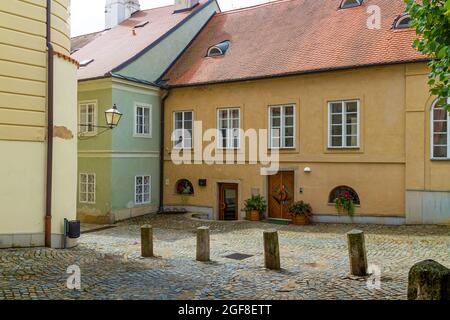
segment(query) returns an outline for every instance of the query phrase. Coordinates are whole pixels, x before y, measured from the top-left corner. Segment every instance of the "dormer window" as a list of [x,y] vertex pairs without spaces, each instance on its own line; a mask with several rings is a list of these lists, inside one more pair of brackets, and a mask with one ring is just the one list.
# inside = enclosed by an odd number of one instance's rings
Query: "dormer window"
[[409,14],[402,14],[394,23],[394,29],[404,29],[411,28],[411,18]]
[[230,41],[226,40],[213,46],[208,49],[207,56],[209,57],[213,57],[222,56],[226,53],[230,46]]
[[93,59],[87,59],[80,62],[80,67],[85,67],[87,66],[95,60]]
[[343,0],[340,7],[341,9],[345,9],[354,7],[361,6],[363,1],[364,0]]
[[141,22],[133,27],[135,28],[133,29],[141,28],[145,27],[149,22],[150,21],[144,21],[142,22]]

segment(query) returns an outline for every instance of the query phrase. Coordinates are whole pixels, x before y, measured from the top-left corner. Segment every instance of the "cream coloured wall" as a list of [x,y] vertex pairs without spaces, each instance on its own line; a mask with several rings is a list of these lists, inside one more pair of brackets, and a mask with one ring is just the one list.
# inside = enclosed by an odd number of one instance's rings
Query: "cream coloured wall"
[[[216,124],[216,109],[220,107],[239,107],[241,111],[241,125],[242,129],[255,128],[268,128],[268,106],[272,104],[294,103],[296,107],[296,149],[281,151],[281,167],[295,170],[296,198],[310,202],[316,214],[336,214],[335,208],[327,203],[329,192],[338,185],[349,185],[358,192],[362,203],[356,210],[357,215],[405,217],[405,190],[415,183],[426,183],[436,188],[450,189],[450,179],[442,179],[437,174],[447,175],[449,162],[439,163],[421,160],[429,156],[426,133],[428,120],[422,118],[416,119],[419,113],[409,111],[413,105],[424,109],[429,97],[425,64],[410,65],[395,65],[283,78],[186,88],[173,89],[166,103],[165,176],[165,205],[182,205],[185,200],[191,205],[216,207],[217,197],[214,193],[214,186],[220,179],[236,179],[241,181],[242,197],[239,202],[242,209],[244,199],[250,196],[252,188],[258,187],[266,195],[267,178],[261,177],[256,166],[217,166],[195,165],[174,166],[170,159],[170,135],[173,124],[173,111],[178,110],[193,110],[195,120],[202,120],[204,128],[214,128]],[[361,145],[359,149],[345,150],[327,149],[327,101],[359,98],[361,105]],[[182,200],[174,191],[175,181],[186,177],[191,178],[198,192],[192,197]],[[197,181],[200,177],[210,180],[209,188],[198,188]],[[306,175],[302,170],[307,166],[312,167],[312,173]],[[423,168],[430,167],[428,174]],[[304,189],[303,193],[299,192],[300,187]]]
[[[44,246],[45,189],[46,177],[47,68],[46,29],[46,0],[10,0],[0,1],[0,155],[0,247]],[[68,56],[70,47],[69,12],[70,0],[53,0],[52,9],[52,36],[54,48],[61,55],[55,56],[54,69],[55,82],[54,87],[54,150],[52,246],[61,247],[63,243],[63,218],[74,219],[76,215],[76,190],[77,140],[74,136],[76,132],[76,66]]]

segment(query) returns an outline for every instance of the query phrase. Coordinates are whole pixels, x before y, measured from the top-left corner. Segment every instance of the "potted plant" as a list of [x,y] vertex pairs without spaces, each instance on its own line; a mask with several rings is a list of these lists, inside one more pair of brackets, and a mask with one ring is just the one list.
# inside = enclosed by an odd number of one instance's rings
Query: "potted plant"
[[245,206],[246,215],[246,219],[250,221],[259,221],[261,218],[261,214],[265,212],[267,208],[267,204],[265,199],[262,196],[258,195],[253,195],[252,197],[246,200],[244,204]]
[[339,214],[343,212],[346,213],[351,216],[354,214],[354,209],[355,211],[353,199],[350,193],[350,192],[345,191],[347,192],[342,192],[338,194],[338,196],[335,200],[335,206]]
[[292,217],[292,220],[294,224],[299,225],[307,225],[309,224],[311,219],[312,209],[310,204],[303,201],[298,201],[300,202],[296,202],[290,206],[288,210]]

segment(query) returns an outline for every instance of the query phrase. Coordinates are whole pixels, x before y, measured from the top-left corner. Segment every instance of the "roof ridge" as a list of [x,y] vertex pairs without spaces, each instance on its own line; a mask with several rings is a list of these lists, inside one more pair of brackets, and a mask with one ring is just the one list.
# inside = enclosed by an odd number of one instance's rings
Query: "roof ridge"
[[218,16],[224,15],[228,14],[239,13],[246,11],[257,9],[264,7],[280,4],[288,2],[296,1],[298,0],[269,0],[269,2],[267,2],[255,5],[252,6],[239,8],[221,12],[216,14]]

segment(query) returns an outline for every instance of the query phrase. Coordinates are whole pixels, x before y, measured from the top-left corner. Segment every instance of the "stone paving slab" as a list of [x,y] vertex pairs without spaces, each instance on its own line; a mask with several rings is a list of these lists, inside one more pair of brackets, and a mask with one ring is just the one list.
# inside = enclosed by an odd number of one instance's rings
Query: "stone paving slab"
[[[209,299],[406,299],[407,276],[410,267],[416,262],[427,259],[433,259],[446,266],[450,266],[450,226],[387,226],[365,225],[321,224],[309,226],[277,225],[258,222],[209,222],[192,220],[185,215],[151,215],[118,223],[117,227],[82,235],[76,248],[68,250],[54,250],[41,248],[0,250],[0,299]],[[381,270],[381,289],[368,289],[366,282],[367,278],[349,277],[347,249],[345,233],[354,228],[365,230],[369,264],[376,264]],[[277,229],[279,233],[282,270],[278,272],[263,269],[263,230]],[[203,263],[195,261],[196,228],[205,225],[211,227],[211,262]],[[144,224],[151,224],[154,228],[155,258],[144,259],[140,257],[140,227]],[[79,265],[81,272],[81,291],[68,290],[66,286],[67,276],[66,271],[69,265]],[[252,256],[241,261],[225,257],[235,253],[247,254]]]

